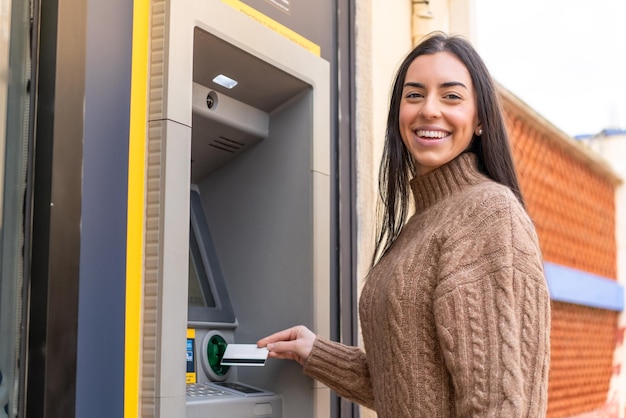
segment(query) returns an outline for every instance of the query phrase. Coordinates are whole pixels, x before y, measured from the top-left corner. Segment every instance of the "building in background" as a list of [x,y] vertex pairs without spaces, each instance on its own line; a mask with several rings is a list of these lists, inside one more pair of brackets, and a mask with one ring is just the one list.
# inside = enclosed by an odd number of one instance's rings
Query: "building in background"
[[553,126],[501,86],[499,90],[505,111],[521,185],[529,213],[535,224],[543,253],[547,277],[552,300],[551,355],[549,385],[548,418],[577,416],[583,413],[606,414],[609,409],[617,407],[618,379],[612,379],[619,371],[620,359],[613,356],[622,341],[616,341],[619,314],[623,309],[623,288],[618,279],[618,256],[616,195],[622,183],[621,179],[605,160]]

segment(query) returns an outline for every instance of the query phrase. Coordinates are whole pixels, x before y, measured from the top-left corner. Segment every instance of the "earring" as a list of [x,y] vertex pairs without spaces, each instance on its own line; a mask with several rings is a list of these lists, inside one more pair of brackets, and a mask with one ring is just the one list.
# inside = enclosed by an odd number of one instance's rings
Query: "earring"
[[481,136],[483,132],[482,128],[480,128],[477,133],[476,135],[479,136]]

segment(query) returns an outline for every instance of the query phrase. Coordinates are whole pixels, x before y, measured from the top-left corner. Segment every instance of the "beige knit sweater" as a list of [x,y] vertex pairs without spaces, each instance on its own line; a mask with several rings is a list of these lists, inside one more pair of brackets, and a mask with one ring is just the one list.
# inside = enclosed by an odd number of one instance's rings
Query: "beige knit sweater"
[[416,211],[390,250],[368,275],[360,300],[360,315],[365,351],[318,337],[304,368],[306,374],[326,384],[341,396],[376,410],[379,418],[492,417],[504,418],[525,417],[536,418],[546,416],[549,360],[550,300],[544,275],[537,237],[531,220],[509,189],[490,180],[477,171],[475,154],[466,153],[444,166],[411,182],[416,204]]

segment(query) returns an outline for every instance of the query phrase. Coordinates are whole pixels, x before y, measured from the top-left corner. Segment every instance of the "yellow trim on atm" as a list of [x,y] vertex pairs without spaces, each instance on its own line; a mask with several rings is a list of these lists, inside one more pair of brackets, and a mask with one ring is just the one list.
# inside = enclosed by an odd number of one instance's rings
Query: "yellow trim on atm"
[[124,392],[124,418],[135,418],[139,416],[140,376],[141,317],[143,272],[144,201],[145,187],[145,164],[148,62],[149,46],[149,0],[134,0],[133,7],[132,61],[131,75],[128,183],[127,242],[125,335]]
[[312,42],[294,31],[263,14],[253,8],[238,0],[222,0],[222,2],[228,5],[264,25],[274,31],[304,48],[319,57],[321,54],[321,50],[320,46]]

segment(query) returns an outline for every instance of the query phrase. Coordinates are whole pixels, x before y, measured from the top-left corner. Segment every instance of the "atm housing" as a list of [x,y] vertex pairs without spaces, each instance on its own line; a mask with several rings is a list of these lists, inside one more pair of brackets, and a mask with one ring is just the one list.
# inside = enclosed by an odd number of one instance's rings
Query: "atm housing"
[[[284,417],[317,418],[328,417],[331,410],[331,390],[304,375],[296,362],[269,359],[263,367],[232,367],[226,376],[213,377],[205,373],[202,361],[204,342],[210,332],[223,334],[226,342],[253,343],[264,336],[296,324],[305,324],[322,336],[330,337],[331,209],[331,111],[330,64],[321,57],[234,7],[236,2],[217,0],[177,0],[152,8],[149,101],[145,253],[146,260],[142,324],[145,331],[141,349],[141,416],[168,417]],[[232,307],[232,315],[219,319],[194,317],[197,306],[189,308],[190,240],[203,240],[190,226],[196,209],[210,231],[217,261]],[[231,411],[226,414],[215,400],[192,401],[186,392],[186,350],[193,357],[197,381],[219,380],[261,389],[260,396],[246,396],[226,387]],[[211,81],[220,73],[237,80],[239,85],[229,90]],[[225,307],[215,283],[215,304]],[[185,345],[187,335],[193,337],[193,344]],[[209,93],[214,106],[208,110]]]
[[[187,383],[186,418],[227,416],[231,418],[301,416],[313,416],[316,400],[312,393],[313,382],[302,374],[299,366],[292,362],[269,360],[265,367],[211,367],[210,355],[225,348],[228,343],[254,343],[261,337],[300,322],[314,328],[315,288],[312,277],[316,267],[312,225],[315,221],[315,175],[312,170],[314,97],[312,85],[199,27],[194,27],[191,148],[188,317],[188,370],[195,371],[195,384]],[[211,80],[220,73],[238,80],[238,86],[230,90],[216,84]],[[198,395],[197,390],[210,391]]]

